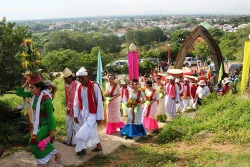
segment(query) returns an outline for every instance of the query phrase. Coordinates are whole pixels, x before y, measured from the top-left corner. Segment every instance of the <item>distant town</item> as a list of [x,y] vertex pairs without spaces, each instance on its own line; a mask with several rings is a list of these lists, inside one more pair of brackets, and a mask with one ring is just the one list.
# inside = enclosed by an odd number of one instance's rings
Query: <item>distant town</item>
[[15,21],[18,25],[25,25],[29,27],[34,33],[43,33],[53,31],[80,31],[83,33],[96,32],[111,33],[115,34],[120,37],[126,34],[127,29],[129,28],[134,30],[139,29],[147,29],[153,27],[159,27],[165,32],[175,29],[193,30],[197,25],[201,25],[207,29],[212,28],[218,28],[226,32],[236,32],[238,29],[250,26],[250,15],[240,15],[236,16],[208,15],[203,15],[171,16],[163,16],[158,15],[154,16],[140,16],[106,17],[96,17],[74,18],[46,19],[42,20],[37,20]]

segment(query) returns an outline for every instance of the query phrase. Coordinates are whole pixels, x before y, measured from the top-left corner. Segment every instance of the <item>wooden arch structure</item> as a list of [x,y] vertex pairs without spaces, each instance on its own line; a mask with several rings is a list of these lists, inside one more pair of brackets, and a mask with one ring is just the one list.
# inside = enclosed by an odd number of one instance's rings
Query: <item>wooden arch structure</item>
[[195,28],[185,40],[182,44],[177,56],[176,61],[174,67],[177,69],[182,69],[185,58],[191,46],[198,37],[202,37],[208,46],[211,51],[212,57],[214,61],[215,69],[217,77],[218,76],[220,68],[221,63],[222,64],[223,76],[224,74],[224,65],[222,56],[221,51],[218,45],[211,35],[203,26],[199,25],[199,26]]

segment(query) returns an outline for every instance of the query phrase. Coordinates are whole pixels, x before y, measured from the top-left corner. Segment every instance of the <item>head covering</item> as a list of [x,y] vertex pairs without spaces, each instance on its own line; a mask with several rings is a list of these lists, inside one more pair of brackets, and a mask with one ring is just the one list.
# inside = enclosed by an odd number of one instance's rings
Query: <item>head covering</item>
[[152,81],[147,81],[146,84],[147,85],[151,87],[152,87]]
[[44,83],[45,86],[55,86],[55,84],[50,80],[46,80]]
[[188,78],[184,78],[184,81],[188,81]]
[[124,80],[120,80],[120,84],[126,84]]
[[75,74],[73,73],[66,67],[63,71],[63,78],[68,78],[66,77],[73,76],[74,78]]
[[224,84],[224,85],[231,82],[229,78],[225,78],[222,80],[222,84]]
[[180,80],[181,79],[177,78],[176,77],[175,82],[180,82]]
[[157,79],[161,79],[161,76],[159,75],[158,74]]
[[30,75],[28,79],[28,83],[32,85],[42,82],[43,82],[43,81],[40,75]]
[[174,78],[171,74],[168,79],[173,80],[174,80]]
[[88,76],[88,71],[83,67],[82,67],[76,72],[76,76]]
[[205,80],[200,80],[198,84],[201,85],[206,85],[204,81]]
[[132,79],[132,82],[134,82],[138,83],[138,79]]

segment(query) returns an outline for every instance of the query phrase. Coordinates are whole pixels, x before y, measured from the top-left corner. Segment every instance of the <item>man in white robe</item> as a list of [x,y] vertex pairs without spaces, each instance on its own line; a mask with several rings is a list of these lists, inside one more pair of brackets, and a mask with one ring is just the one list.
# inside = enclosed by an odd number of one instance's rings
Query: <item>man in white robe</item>
[[95,149],[91,151],[96,152],[103,150],[99,140],[97,127],[104,118],[103,102],[103,98],[101,90],[98,84],[90,81],[88,71],[83,67],[78,70],[76,74],[78,81],[82,84],[79,84],[76,90],[74,101],[74,120],[77,125],[79,129],[75,135],[76,141],[76,145],[75,152],[77,152],[77,155],[82,155],[86,154],[86,149],[97,145]]
[[210,89],[207,87],[205,82],[203,81],[205,80],[200,80],[198,84],[199,84],[199,86],[196,91],[196,97],[195,95],[196,100],[194,101],[196,101],[195,105],[200,104],[198,105],[202,105],[202,99],[203,99],[208,95],[210,94]]
[[174,79],[174,77],[172,76],[169,77],[170,82],[166,85],[166,89],[165,104],[166,107],[165,107],[167,115],[167,121],[172,121],[174,117],[176,110],[176,103],[179,103],[180,101],[179,90],[177,84],[175,84]]

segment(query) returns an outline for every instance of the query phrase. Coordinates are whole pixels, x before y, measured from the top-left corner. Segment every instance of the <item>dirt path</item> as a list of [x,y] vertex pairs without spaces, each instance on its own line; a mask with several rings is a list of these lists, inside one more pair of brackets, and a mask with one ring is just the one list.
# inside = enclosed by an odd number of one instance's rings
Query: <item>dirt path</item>
[[[98,154],[89,151],[92,149],[87,150],[87,154],[85,156],[81,157],[75,155],[74,147],[71,147],[63,145],[63,144],[56,141],[54,145],[58,151],[62,154],[62,160],[60,164],[55,163],[52,158],[48,163],[48,167],[54,167],[71,166],[75,166],[80,165],[87,161],[91,158]],[[109,154],[116,150],[116,149],[122,145],[130,146],[136,142],[139,138],[140,137],[137,137],[132,140],[127,140],[121,137],[120,136],[119,131],[112,135],[108,135],[105,133],[106,129],[104,129],[99,132],[99,136],[103,147],[103,151],[101,151],[105,154]],[[25,151],[20,151],[22,152],[17,152],[14,154],[4,158],[0,160],[0,167],[28,167],[26,166],[32,167],[36,164],[34,156],[30,153]],[[159,126],[162,127],[166,124],[164,123],[159,123]]]

